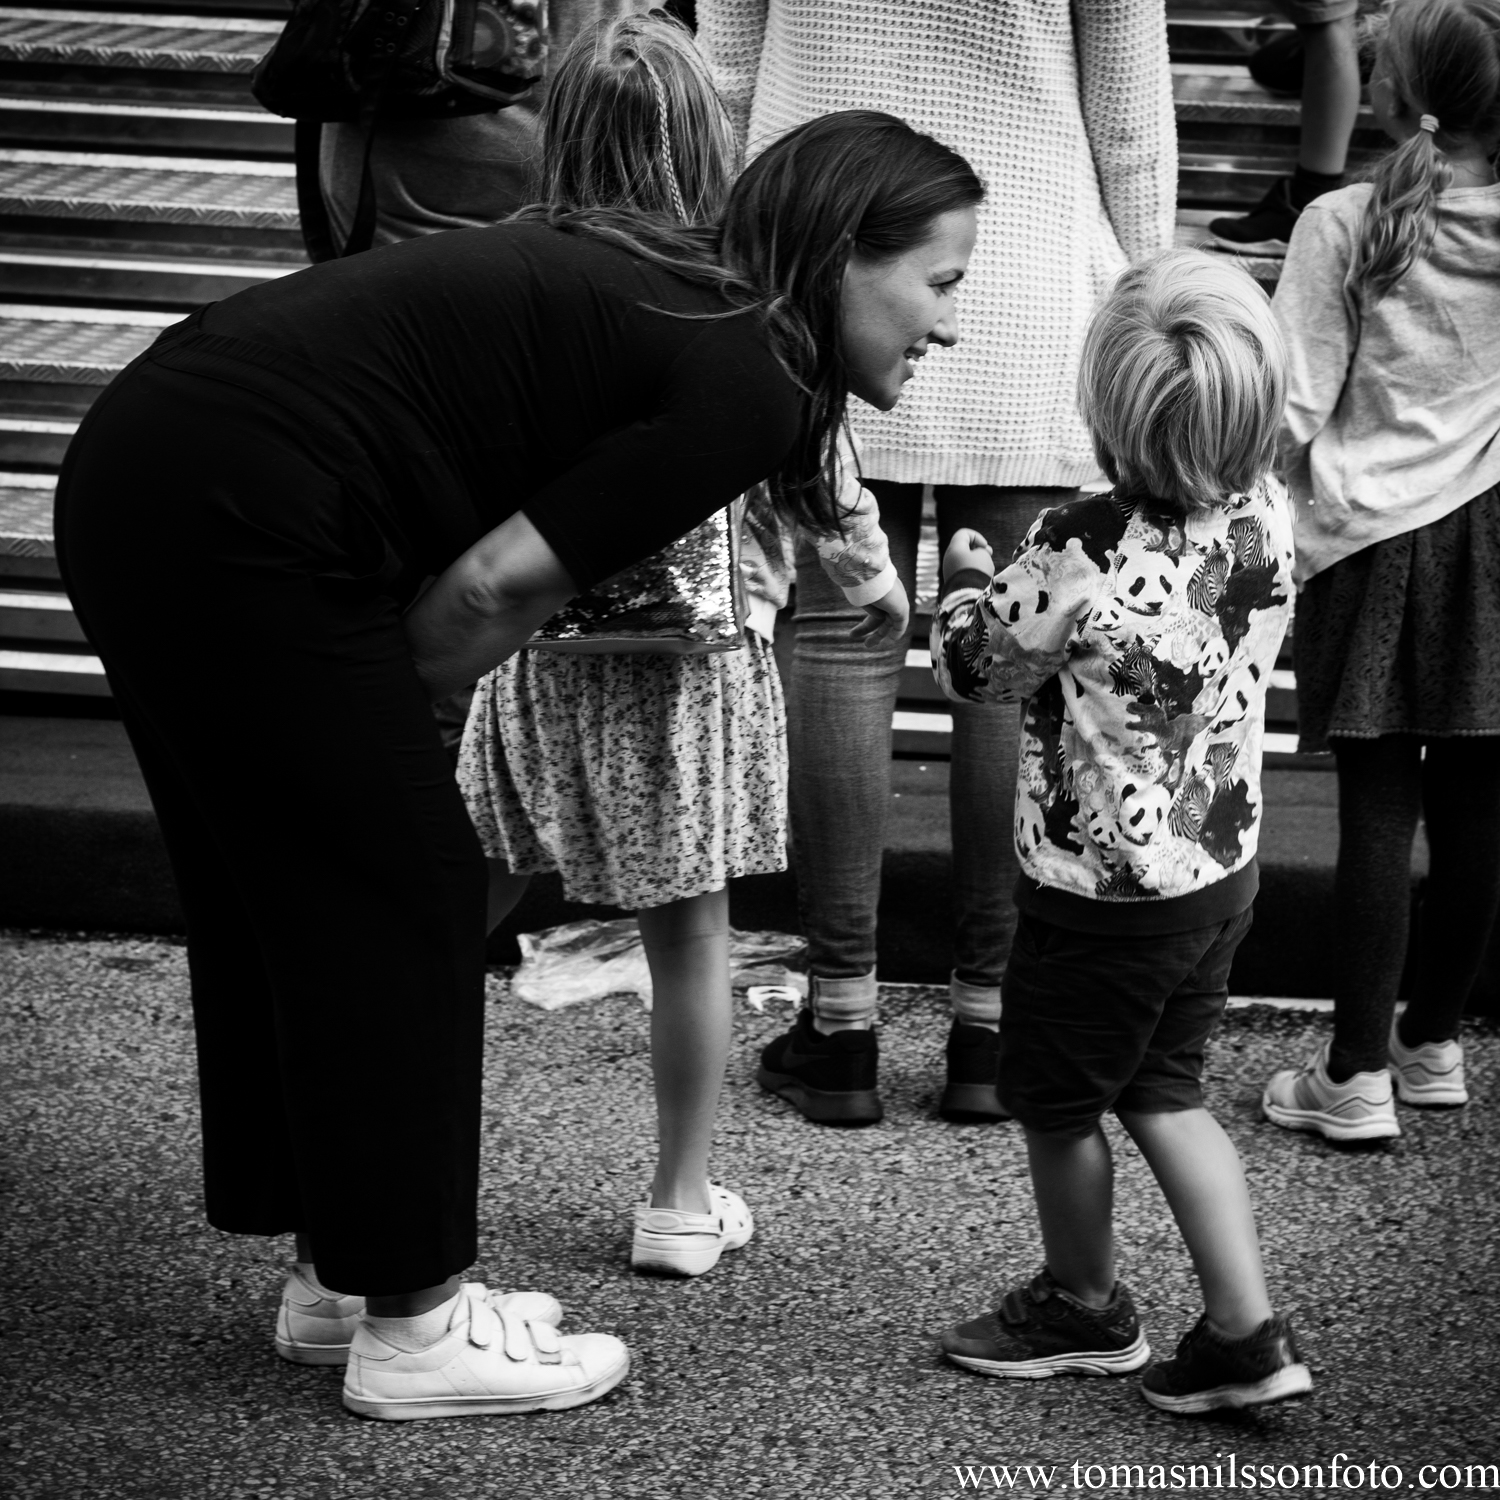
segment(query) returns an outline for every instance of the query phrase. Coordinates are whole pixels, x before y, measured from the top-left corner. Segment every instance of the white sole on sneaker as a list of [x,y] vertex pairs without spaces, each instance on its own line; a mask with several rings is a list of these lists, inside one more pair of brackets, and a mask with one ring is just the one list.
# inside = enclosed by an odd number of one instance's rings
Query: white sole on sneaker
[[1268,1091],[1262,1098],[1262,1108],[1267,1119],[1284,1128],[1321,1134],[1327,1139],[1339,1142],[1350,1142],[1395,1137],[1401,1134],[1400,1127],[1393,1116],[1345,1120],[1316,1109],[1303,1109],[1278,1104],[1272,1100]]
[[1394,1064],[1391,1069],[1395,1094],[1401,1102],[1411,1106],[1457,1108],[1469,1103],[1469,1095],[1464,1085],[1444,1081],[1420,1085],[1411,1085],[1406,1082]]
[[586,1404],[600,1398],[622,1382],[630,1371],[630,1358],[627,1350],[616,1365],[606,1370],[587,1385],[548,1392],[502,1397],[491,1394],[467,1396],[456,1393],[438,1398],[369,1398],[355,1395],[345,1389],[342,1398],[344,1407],[357,1415],[384,1420],[416,1420],[465,1416],[518,1415],[541,1410],[563,1410]]
[[1108,1376],[1131,1373],[1148,1362],[1151,1350],[1145,1335],[1142,1331],[1128,1347],[1118,1351],[1068,1352],[1021,1361],[996,1361],[944,1350],[946,1359],[974,1372],[995,1377],[1036,1379],[1065,1374]]
[[1159,1409],[1180,1414],[1200,1413],[1220,1409],[1235,1409],[1264,1404],[1297,1396],[1312,1390],[1312,1379],[1308,1367],[1301,1363],[1285,1366],[1259,1382],[1227,1385],[1179,1396],[1173,1396],[1153,1391],[1143,1385],[1142,1392],[1146,1400]]
[[321,1345],[295,1341],[278,1336],[275,1340],[276,1353],[283,1359],[296,1364],[307,1366],[342,1366],[348,1363],[349,1342]]
[[1209,230],[1210,237],[1219,249],[1235,254],[1268,258],[1285,258],[1289,248],[1287,241],[1276,238],[1253,242],[1237,242],[1220,236]]

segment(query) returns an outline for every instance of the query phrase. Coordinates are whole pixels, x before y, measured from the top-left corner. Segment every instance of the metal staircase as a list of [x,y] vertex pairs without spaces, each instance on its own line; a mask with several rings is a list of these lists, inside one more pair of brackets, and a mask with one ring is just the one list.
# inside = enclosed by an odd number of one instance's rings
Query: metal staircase
[[[67,441],[98,391],[166,326],[192,307],[299,268],[306,262],[297,226],[291,123],[263,112],[249,95],[249,75],[281,27],[288,0],[193,0],[194,14],[144,14],[108,8],[0,7],[0,694],[38,714],[81,699],[108,700],[108,682],[77,625],[58,579],[50,532],[51,492]],[[1243,59],[1279,26],[1254,5],[1171,0],[1169,29],[1180,151],[1178,239],[1199,244],[1208,218],[1252,203],[1296,158],[1298,103],[1269,95],[1249,78]],[[896,754],[936,759],[947,754],[948,720],[919,645],[910,651],[894,728]],[[1273,687],[1272,717],[1284,751],[1296,715],[1289,671]],[[923,549],[921,595],[936,586],[936,544],[929,528]],[[1367,115],[1355,139],[1355,159],[1379,145]],[[1274,282],[1277,261],[1249,261],[1262,282]]]

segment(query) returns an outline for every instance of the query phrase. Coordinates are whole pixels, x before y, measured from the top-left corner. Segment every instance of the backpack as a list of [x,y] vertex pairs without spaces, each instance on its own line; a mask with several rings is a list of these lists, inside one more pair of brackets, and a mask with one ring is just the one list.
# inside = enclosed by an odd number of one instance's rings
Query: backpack
[[[298,195],[304,238],[314,261],[369,249],[375,228],[375,201],[369,163],[376,122],[383,118],[444,118],[499,109],[524,96],[542,74],[547,54],[547,0],[293,0],[293,11],[277,41],[255,68],[252,94],[268,111],[295,119]],[[318,183],[318,150],[323,122],[358,122],[366,128],[366,148],[360,195],[348,241],[336,248]]]

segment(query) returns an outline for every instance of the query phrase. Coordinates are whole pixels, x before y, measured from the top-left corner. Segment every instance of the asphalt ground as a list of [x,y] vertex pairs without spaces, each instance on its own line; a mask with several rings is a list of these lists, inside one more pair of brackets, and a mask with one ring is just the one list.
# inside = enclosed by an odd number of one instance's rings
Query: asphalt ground
[[[1464,1033],[1474,1102],[1459,1112],[1401,1110],[1403,1137],[1375,1147],[1342,1149],[1262,1123],[1257,1102],[1266,1075],[1316,1046],[1328,1016],[1259,1007],[1232,1010],[1209,1055],[1208,1099],[1247,1160],[1275,1302],[1293,1317],[1317,1383],[1309,1398],[1253,1413],[1182,1420],[1150,1409],[1132,1379],[984,1380],[941,1361],[934,1340],[945,1324],[980,1311],[1040,1263],[1020,1132],[1012,1125],[961,1128],[934,1118],[946,1020],[940,991],[893,987],[883,995],[882,1125],[854,1133],[815,1128],[753,1083],[755,1048],[785,1025],[787,1010],[741,1008],[716,1147],[716,1174],[744,1194],[758,1217],[756,1239],[699,1281],[633,1277],[626,1264],[628,1211],[648,1179],[654,1144],[645,1012],[620,997],[548,1014],[513,999],[500,973],[490,979],[481,1265],[491,1285],[548,1289],[565,1303],[567,1328],[616,1332],[634,1351],[632,1377],[607,1399],[572,1412],[415,1423],[371,1423],[341,1410],[338,1372],[289,1366],[272,1353],[273,1316],[289,1246],[209,1230],[200,1216],[196,1110],[184,949],[164,940],[42,937],[0,933],[6,1161],[0,1240],[4,1280],[0,1492],[18,1499],[425,1500],[429,1497],[907,1497],[980,1493],[1121,1495],[1244,1491],[1247,1464],[1259,1491],[1302,1496],[1402,1493],[1486,1494],[1465,1467],[1500,1462],[1500,1348],[1494,1315],[1499,1147],[1500,1032],[1475,1024]],[[1168,1353],[1200,1310],[1188,1259],[1142,1162],[1111,1123],[1118,1150],[1117,1212],[1121,1265],[1158,1353]]]

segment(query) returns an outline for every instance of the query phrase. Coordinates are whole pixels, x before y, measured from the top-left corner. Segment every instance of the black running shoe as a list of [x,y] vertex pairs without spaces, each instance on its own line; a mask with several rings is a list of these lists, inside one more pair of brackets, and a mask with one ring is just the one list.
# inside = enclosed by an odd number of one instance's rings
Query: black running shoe
[[1288,1319],[1273,1316],[1244,1338],[1230,1339],[1214,1330],[1205,1313],[1192,1330],[1180,1340],[1175,1356],[1148,1369],[1142,1379],[1142,1392],[1149,1403],[1166,1411],[1187,1414],[1264,1404],[1303,1394],[1312,1388],[1311,1374],[1302,1360]]
[[1006,1293],[997,1312],[954,1326],[942,1335],[941,1348],[948,1359],[980,1374],[1003,1377],[1038,1378],[1060,1374],[1117,1375],[1135,1371],[1149,1359],[1150,1351],[1131,1298],[1124,1285],[1118,1283],[1109,1306],[1094,1310],[1062,1288],[1045,1268],[1027,1285],[1018,1285]]
[[997,1089],[999,1048],[998,1032],[983,1026],[963,1023],[955,1019],[952,1024],[946,1046],[947,1079],[938,1110],[941,1118],[958,1123],[991,1123],[1011,1118],[1000,1102]]
[[789,1101],[808,1119],[821,1124],[857,1126],[878,1123],[884,1116],[877,1090],[878,1045],[874,1029],[846,1029],[825,1036],[813,1027],[811,1009],[803,1008],[791,1030],[764,1047],[755,1079],[763,1088]]
[[1279,257],[1286,255],[1290,238],[1301,211],[1292,204],[1290,178],[1281,178],[1271,185],[1258,204],[1245,216],[1213,219],[1208,226],[1209,234],[1221,248],[1240,254]]

